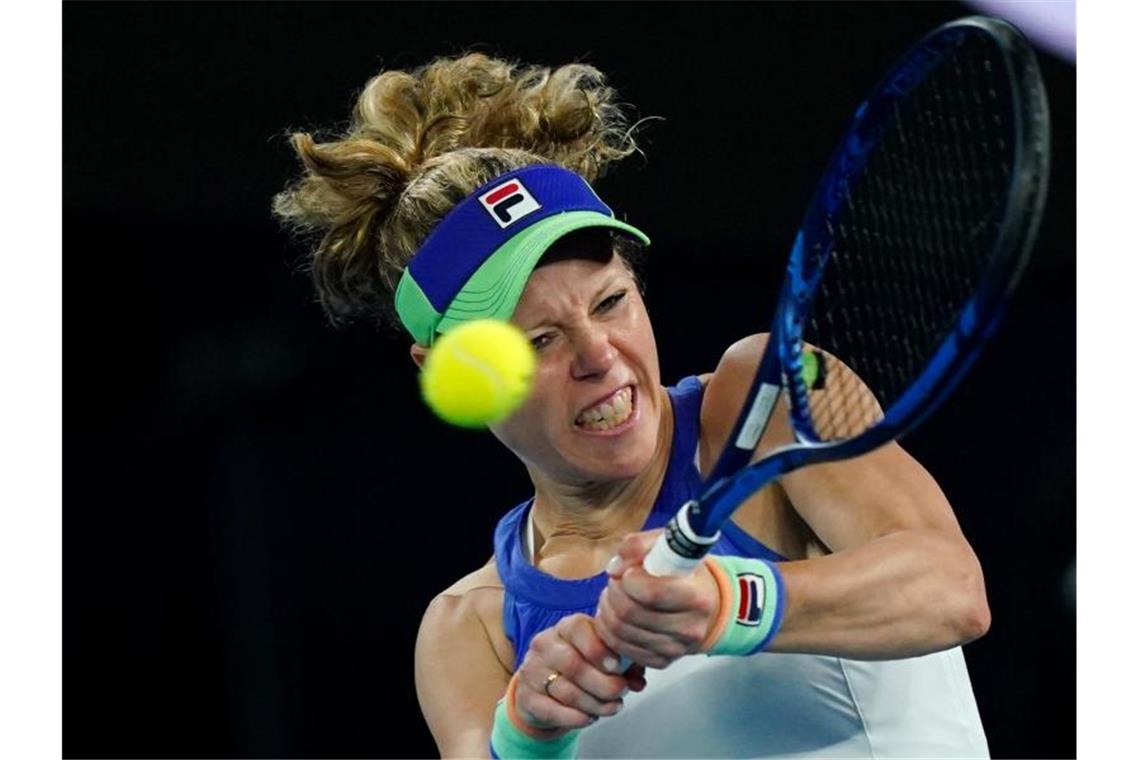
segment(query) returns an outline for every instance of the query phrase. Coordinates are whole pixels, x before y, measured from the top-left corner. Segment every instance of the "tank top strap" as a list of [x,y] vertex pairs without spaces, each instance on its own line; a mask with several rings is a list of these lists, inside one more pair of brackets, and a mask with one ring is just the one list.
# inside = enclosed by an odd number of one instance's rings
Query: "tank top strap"
[[515,598],[548,606],[555,599],[557,609],[568,610],[592,609],[605,585],[607,577],[604,573],[588,578],[567,580],[548,575],[533,566],[526,557],[522,543],[522,528],[533,502],[532,498],[515,507],[501,519],[495,531],[495,558],[497,570],[506,590]]
[[[584,579],[561,579],[547,574],[532,565],[526,556],[522,535],[533,501],[533,497],[512,508],[497,524],[494,537],[495,562],[504,590],[503,624],[505,633],[516,649],[516,670],[533,636],[566,615],[578,612],[593,615],[596,610],[597,601],[608,580],[604,572]],[[674,413],[674,429],[669,461],[660,491],[643,528],[647,530],[662,527],[682,504],[698,494],[701,483],[700,474],[695,460],[700,429],[699,416],[704,387],[697,376],[689,376],[667,389]]]
[[696,458],[700,432],[700,411],[704,388],[698,376],[687,376],[668,389],[674,413],[674,431],[670,459],[661,489],[643,529],[648,530],[663,527],[682,504],[699,494],[701,480]]
[[[565,604],[564,609],[578,609],[593,605],[605,584],[605,574],[578,580],[557,579],[538,570],[527,560],[522,543],[522,532],[533,502],[533,497],[511,509],[497,524],[494,539],[494,554],[499,575],[506,588],[516,597],[546,603],[556,594]],[[699,417],[703,386],[697,376],[689,376],[667,389],[672,403],[675,423],[669,462],[661,488],[644,528],[651,529],[662,526],[683,502],[693,496],[700,485],[700,476],[694,461],[699,437]]]

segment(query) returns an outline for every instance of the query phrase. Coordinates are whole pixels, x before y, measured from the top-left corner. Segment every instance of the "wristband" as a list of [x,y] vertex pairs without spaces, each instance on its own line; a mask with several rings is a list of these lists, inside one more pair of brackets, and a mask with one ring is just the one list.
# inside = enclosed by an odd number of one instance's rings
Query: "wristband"
[[518,714],[515,705],[515,696],[517,685],[517,673],[511,679],[504,697],[496,705],[490,743],[491,757],[506,760],[534,758],[573,758],[577,756],[579,729],[563,730],[544,730],[535,728],[525,723]]
[[711,655],[750,655],[767,647],[778,631],[783,618],[785,593],[782,577],[775,564],[763,560],[728,556],[707,555],[704,560],[717,583],[720,597],[720,611],[699,650]]

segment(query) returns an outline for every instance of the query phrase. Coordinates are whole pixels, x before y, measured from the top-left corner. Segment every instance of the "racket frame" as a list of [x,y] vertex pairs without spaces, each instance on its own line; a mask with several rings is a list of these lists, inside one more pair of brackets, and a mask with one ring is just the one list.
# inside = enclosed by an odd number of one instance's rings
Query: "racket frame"
[[[1022,35],[1006,22],[977,15],[945,24],[916,43],[888,72],[860,107],[829,163],[794,242],[768,341],[740,414],[700,497],[684,504],[644,562],[647,570],[657,575],[688,573],[719,537],[719,528],[753,492],[788,472],[815,463],[852,458],[900,437],[926,419],[957,386],[999,324],[1009,299],[1027,263],[1040,224],[1048,183],[1050,139],[1047,101],[1033,52]],[[1010,189],[990,264],[976,291],[960,311],[957,324],[942,342],[920,374],[871,428],[851,438],[824,443],[814,435],[808,405],[808,390],[802,376],[803,327],[825,267],[809,268],[806,254],[814,246],[824,246],[822,260],[829,258],[832,242],[821,220],[836,209],[877,143],[884,112],[920,84],[928,72],[972,33],[988,33],[997,43],[1010,85],[1016,142]],[[795,442],[776,448],[755,463],[750,460],[785,388],[788,392]]]

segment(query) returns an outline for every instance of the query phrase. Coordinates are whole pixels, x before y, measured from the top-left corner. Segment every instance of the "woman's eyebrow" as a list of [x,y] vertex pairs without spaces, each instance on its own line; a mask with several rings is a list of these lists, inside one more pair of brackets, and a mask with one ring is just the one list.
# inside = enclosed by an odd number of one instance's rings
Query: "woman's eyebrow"
[[554,327],[559,325],[559,320],[551,316],[551,309],[549,305],[543,308],[535,310],[537,314],[518,320],[520,328],[526,331],[547,327]]
[[602,286],[596,290],[591,300],[591,303],[596,303],[599,297],[609,290],[621,279],[621,275],[617,273],[613,273],[607,278]]
[[[555,327],[560,325],[560,321],[547,315],[543,315],[528,320],[524,319],[518,320],[520,328],[525,331],[538,329],[544,327]],[[602,295],[620,281],[622,277],[622,273],[612,273],[606,279],[601,286],[596,289],[588,302],[591,309],[595,306]]]
[[556,321],[548,317],[543,317],[534,321],[520,320],[519,326],[524,332],[543,328],[556,326]]

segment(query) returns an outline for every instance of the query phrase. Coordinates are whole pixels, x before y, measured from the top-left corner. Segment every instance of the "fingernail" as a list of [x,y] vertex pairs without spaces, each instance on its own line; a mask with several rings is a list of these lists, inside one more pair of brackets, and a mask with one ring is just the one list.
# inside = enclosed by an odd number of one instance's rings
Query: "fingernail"
[[615,715],[619,713],[620,713],[623,708],[624,704],[624,703],[620,701],[617,703],[617,707],[614,713]]
[[615,555],[607,562],[606,569],[607,574],[614,575],[619,574],[622,567],[622,560],[619,555]]
[[603,661],[603,665],[606,670],[612,673],[616,673],[619,668],[619,663],[617,659],[612,657],[606,657]]

